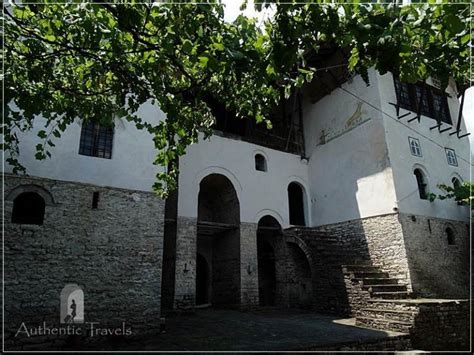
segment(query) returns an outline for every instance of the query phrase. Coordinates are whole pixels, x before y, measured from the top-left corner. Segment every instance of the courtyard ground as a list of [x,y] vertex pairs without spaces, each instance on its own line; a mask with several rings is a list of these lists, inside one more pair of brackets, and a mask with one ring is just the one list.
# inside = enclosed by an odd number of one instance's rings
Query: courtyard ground
[[322,348],[332,348],[337,344],[365,343],[398,337],[404,334],[399,333],[366,329],[353,326],[355,319],[341,319],[341,317],[317,314],[306,311],[290,309],[275,309],[261,310],[254,312],[244,312],[233,310],[205,309],[198,309],[195,313],[170,315],[166,319],[166,333],[160,334],[151,339],[147,339],[136,343],[116,344],[117,348],[121,350],[191,351],[247,351],[306,350]]

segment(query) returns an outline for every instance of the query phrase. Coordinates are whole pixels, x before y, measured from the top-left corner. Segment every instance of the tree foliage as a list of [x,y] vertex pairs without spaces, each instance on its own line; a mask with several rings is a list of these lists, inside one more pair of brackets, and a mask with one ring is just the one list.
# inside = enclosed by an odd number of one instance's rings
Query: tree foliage
[[450,186],[445,184],[441,184],[438,186],[444,193],[443,195],[439,195],[436,197],[442,200],[447,199],[453,199],[459,203],[472,206],[472,202],[474,199],[474,186],[472,182],[468,181],[464,181],[463,183],[458,186]]
[[[7,162],[18,172],[25,171],[19,159],[18,134],[32,129],[35,117],[42,115],[48,123],[37,133],[43,143],[36,146],[36,159],[47,159],[55,142],[75,119],[92,120],[110,126],[120,116],[152,134],[157,153],[155,164],[166,167],[166,171],[158,175],[155,189],[164,195],[176,185],[177,158],[185,153],[186,147],[197,141],[200,130],[208,136],[212,133],[215,103],[219,103],[240,118],[251,118],[271,128],[269,113],[282,95],[289,96],[292,90],[311,80],[319,68],[312,67],[309,58],[317,54],[321,46],[328,43],[350,49],[349,68],[367,79],[367,68],[374,67],[382,73],[391,71],[412,82],[436,75],[445,85],[451,76],[463,87],[469,82],[469,6],[446,4],[441,5],[425,4],[408,6],[355,4],[272,4],[276,9],[275,15],[260,29],[255,20],[240,16],[232,23],[224,22],[224,7],[216,2],[197,5],[191,4],[77,3],[59,4],[41,2],[5,8],[4,39],[5,80],[4,105],[4,148],[8,155]],[[146,101],[158,106],[166,115],[166,120],[146,121],[137,115],[137,109]],[[260,10],[269,6],[269,1],[256,6]]]

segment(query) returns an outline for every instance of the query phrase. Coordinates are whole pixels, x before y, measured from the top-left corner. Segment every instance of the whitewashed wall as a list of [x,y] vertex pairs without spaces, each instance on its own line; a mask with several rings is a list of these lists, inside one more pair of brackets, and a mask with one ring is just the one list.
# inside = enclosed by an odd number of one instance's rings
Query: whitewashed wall
[[[27,168],[27,175],[68,181],[88,183],[103,186],[107,186],[145,191],[151,191],[158,168],[153,165],[155,153],[152,136],[143,130],[139,130],[125,120],[116,120],[116,126],[113,140],[112,159],[108,159],[79,155],[79,148],[82,123],[79,119],[66,129],[61,138],[52,138],[56,146],[51,149],[52,158],[41,161],[35,160],[35,146],[43,141],[36,135],[39,130],[44,129],[45,120],[39,117],[35,122],[33,131],[22,134],[18,134],[20,142],[20,162]],[[164,114],[150,104],[144,104],[139,110],[139,115],[149,122],[156,122],[164,118]],[[5,165],[5,172],[11,172],[11,166]]]
[[[296,181],[306,189],[306,199],[309,200],[309,188],[307,172],[307,164],[296,155],[286,153],[245,142],[215,135],[209,140],[203,140],[196,144],[189,147],[186,154],[180,161],[178,216],[197,217],[199,182],[208,175],[215,173],[224,175],[231,181],[237,193],[240,205],[241,221],[246,222],[257,223],[262,216],[269,215],[275,217],[283,227],[287,227],[289,223],[288,200],[287,186],[290,182]],[[267,172],[262,172],[255,169],[254,157],[257,152],[264,155],[267,161]],[[306,217],[307,225],[311,223],[310,205],[306,203]]]
[[[469,220],[469,208],[465,206],[460,206],[451,200],[437,200],[430,202],[419,198],[416,179],[413,172],[416,167],[420,168],[427,174],[428,186],[428,191],[438,194],[443,192],[436,186],[443,183],[450,185],[453,177],[457,177],[463,180],[470,180],[470,149],[468,137],[458,139],[456,135],[450,136],[449,132],[439,133],[437,129],[429,130],[436,125],[436,120],[422,116],[420,123],[416,120],[408,123],[408,119],[416,115],[412,113],[408,116],[399,120],[384,115],[384,123],[386,130],[386,136],[395,184],[398,205],[400,213],[405,213],[458,220]],[[382,109],[392,117],[396,116],[395,108],[388,102],[396,103],[396,96],[392,74],[388,74],[378,77]],[[460,105],[454,87],[450,86],[446,91],[452,96],[448,99],[454,131],[457,120]],[[419,138],[423,157],[417,157],[412,155],[409,148],[408,137]],[[458,167],[448,165],[444,147],[454,149],[457,155]],[[462,134],[466,133],[464,118],[461,126]],[[399,114],[403,114],[409,111],[401,109]],[[442,129],[450,126],[444,123]]]
[[[308,99],[304,105],[304,121],[306,149],[309,160],[309,175],[311,194],[312,225],[322,225],[394,212],[396,205],[396,199],[387,148],[385,141],[385,131],[381,114],[363,101],[367,101],[376,107],[380,107],[377,74],[371,69],[370,74],[370,87],[359,77],[355,77],[351,82],[344,83],[342,87],[355,95],[355,97],[339,88],[313,105]],[[321,144],[321,136],[323,129],[326,137],[326,144]]]

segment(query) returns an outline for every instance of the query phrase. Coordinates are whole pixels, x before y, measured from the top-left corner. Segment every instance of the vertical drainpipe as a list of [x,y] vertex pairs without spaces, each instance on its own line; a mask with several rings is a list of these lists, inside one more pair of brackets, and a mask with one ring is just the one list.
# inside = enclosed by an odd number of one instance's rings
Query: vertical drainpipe
[[301,137],[302,144],[301,151],[301,157],[306,159],[305,146],[305,141],[303,125],[303,121],[302,102],[302,96],[300,91],[298,89],[298,94],[297,92],[298,98],[298,104],[299,118],[299,122]]

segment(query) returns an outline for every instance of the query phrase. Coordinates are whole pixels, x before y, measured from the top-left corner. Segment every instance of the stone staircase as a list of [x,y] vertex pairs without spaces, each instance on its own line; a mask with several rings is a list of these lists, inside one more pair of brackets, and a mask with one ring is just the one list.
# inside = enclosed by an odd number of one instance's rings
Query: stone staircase
[[413,326],[415,317],[417,313],[416,308],[412,309],[402,303],[397,303],[398,300],[410,299],[412,295],[408,290],[406,284],[397,278],[392,277],[386,272],[382,271],[380,267],[367,262],[362,264],[348,265],[343,265],[343,270],[346,286],[352,309],[352,313],[356,318],[356,325],[374,329],[387,330],[404,333],[408,333]]

